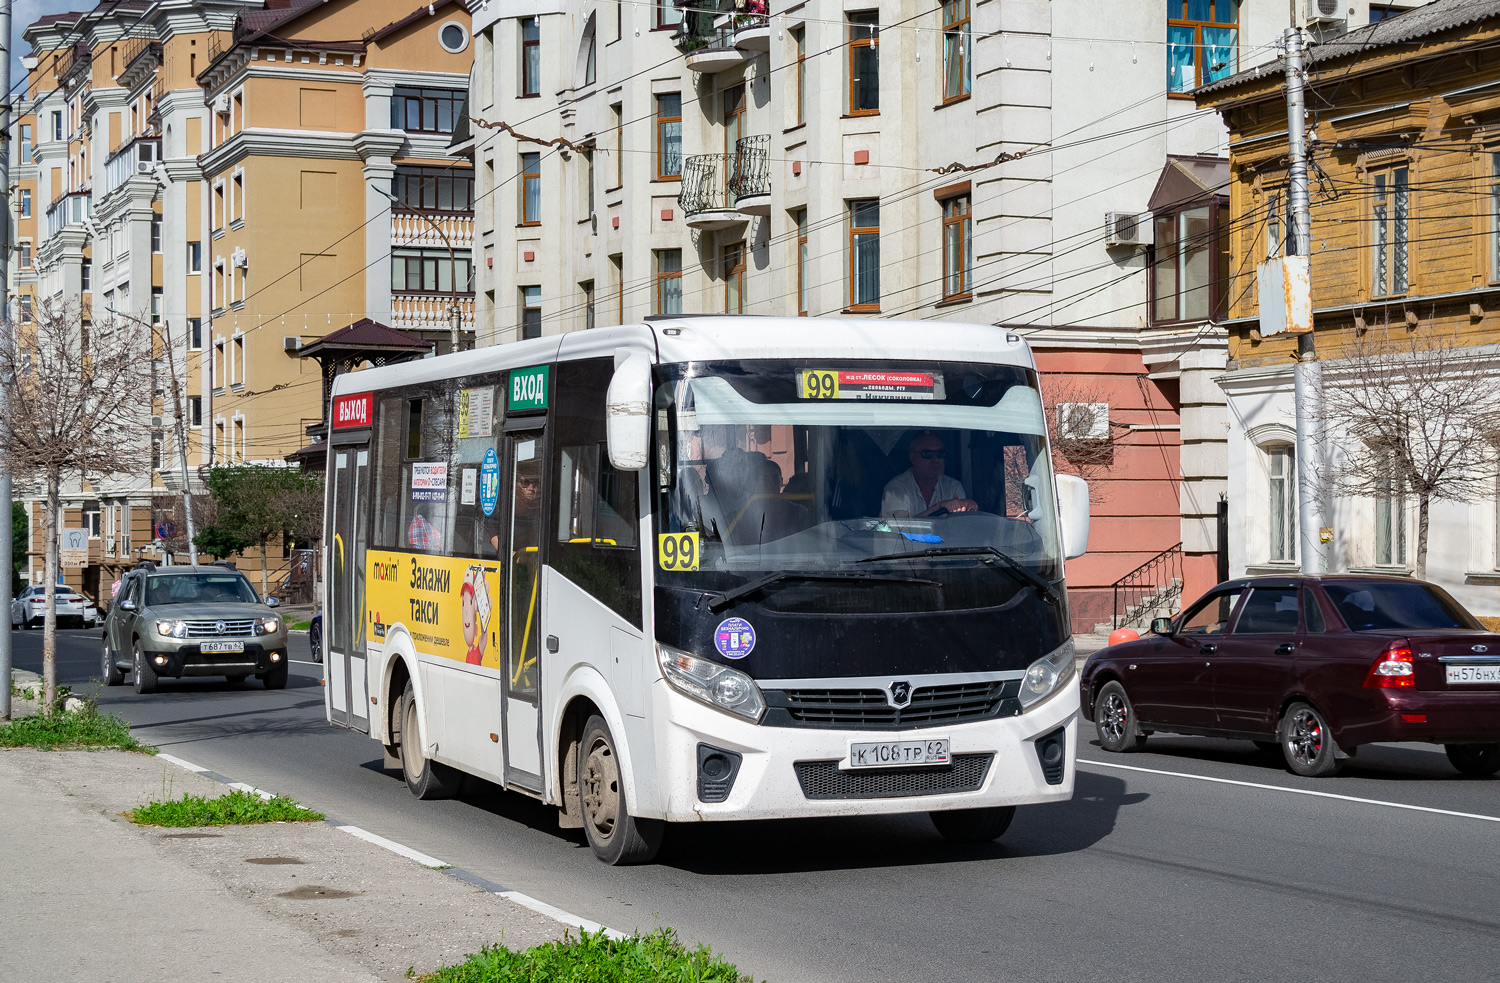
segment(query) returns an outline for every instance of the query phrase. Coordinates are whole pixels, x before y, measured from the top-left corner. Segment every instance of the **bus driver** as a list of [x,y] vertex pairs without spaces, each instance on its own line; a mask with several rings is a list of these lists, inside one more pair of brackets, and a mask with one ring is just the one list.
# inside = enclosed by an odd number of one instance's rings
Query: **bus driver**
[[961,512],[978,510],[978,503],[965,497],[964,488],[958,480],[945,475],[945,450],[942,438],[931,431],[923,431],[910,440],[908,452],[911,468],[894,478],[885,486],[881,509],[882,516],[891,517],[926,517],[942,511]]

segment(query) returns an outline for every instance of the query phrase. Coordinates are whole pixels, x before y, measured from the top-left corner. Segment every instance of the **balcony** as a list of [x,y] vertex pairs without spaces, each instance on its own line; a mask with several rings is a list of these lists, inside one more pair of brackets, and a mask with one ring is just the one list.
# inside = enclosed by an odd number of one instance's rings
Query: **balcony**
[[765,0],[710,0],[706,4],[687,6],[673,40],[685,59],[686,68],[710,75],[738,66],[754,57],[758,52],[769,50],[769,21]]
[[393,246],[444,248],[450,245],[456,250],[472,250],[474,239],[474,217],[472,211],[416,211],[397,206],[391,210],[391,237]]
[[692,156],[684,161],[682,187],[678,200],[688,227],[705,231],[726,229],[748,222],[751,217],[769,215],[771,203],[768,158],[769,135],[759,135],[740,139],[733,154]]
[[[452,323],[450,309],[455,299],[451,293],[392,291],[392,320],[390,326],[405,331],[451,331]],[[474,329],[474,297],[472,293],[459,293],[456,298],[460,313],[460,329],[471,333]]]
[[50,237],[62,231],[69,226],[82,224],[91,214],[92,206],[92,192],[86,189],[66,194],[56,200],[48,209],[46,217],[47,233]]
[[734,15],[734,42],[737,47],[750,51],[759,52],[769,51],[770,45],[769,14],[765,0],[747,0],[743,8]]
[[56,58],[54,65],[54,75],[62,87],[67,88],[75,78],[87,73],[92,60],[92,50],[87,39],[80,39],[64,54]]
[[123,76],[131,72],[137,61],[144,56],[152,57],[158,65],[162,56],[162,43],[151,36],[130,36],[123,39],[121,55],[121,62],[125,68],[121,74]]
[[150,135],[130,139],[106,161],[105,176],[101,191],[101,200],[137,174],[153,175],[155,164],[160,158],[160,139]]

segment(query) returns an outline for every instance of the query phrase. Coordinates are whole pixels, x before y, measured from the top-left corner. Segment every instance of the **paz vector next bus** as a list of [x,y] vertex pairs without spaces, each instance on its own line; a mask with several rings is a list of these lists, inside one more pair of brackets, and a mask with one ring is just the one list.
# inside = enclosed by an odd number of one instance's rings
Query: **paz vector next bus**
[[1018,806],[1072,796],[1079,706],[1063,576],[1065,560],[1086,549],[1089,504],[1083,480],[1054,474],[1032,353],[1018,336],[997,327],[930,321],[679,316],[526,341],[340,375],[333,386],[328,467],[326,708],[330,721],[378,739],[419,799],[452,795],[463,772],[558,806],[562,827],[581,827],[597,857],[610,864],[650,861],[668,823],[926,811],[943,836],[972,842],[1001,836]]

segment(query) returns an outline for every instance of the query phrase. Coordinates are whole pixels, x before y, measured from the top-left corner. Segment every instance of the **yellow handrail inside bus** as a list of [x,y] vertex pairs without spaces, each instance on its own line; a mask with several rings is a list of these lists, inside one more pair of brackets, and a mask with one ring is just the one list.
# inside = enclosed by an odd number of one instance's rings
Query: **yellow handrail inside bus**
[[[520,651],[522,658],[518,664],[511,680],[512,687],[518,685],[522,673],[538,660],[534,658],[527,658],[526,652],[535,611],[540,578],[540,571],[536,570],[533,575],[533,589],[531,593],[526,621],[521,642]],[[538,552],[538,547],[525,547],[518,552],[534,553]]]

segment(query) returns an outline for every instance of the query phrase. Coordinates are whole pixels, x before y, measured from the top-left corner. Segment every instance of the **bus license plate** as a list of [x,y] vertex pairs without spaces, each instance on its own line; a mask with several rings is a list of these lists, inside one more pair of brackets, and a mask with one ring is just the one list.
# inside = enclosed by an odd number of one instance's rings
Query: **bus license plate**
[[849,769],[952,764],[948,738],[913,741],[890,741],[859,743],[851,743],[849,747],[849,757],[845,765]]
[[1445,667],[1446,681],[1450,684],[1493,684],[1500,683],[1500,665],[1450,665]]
[[244,641],[205,641],[200,644],[200,651],[207,654],[212,653],[240,653],[244,651]]

